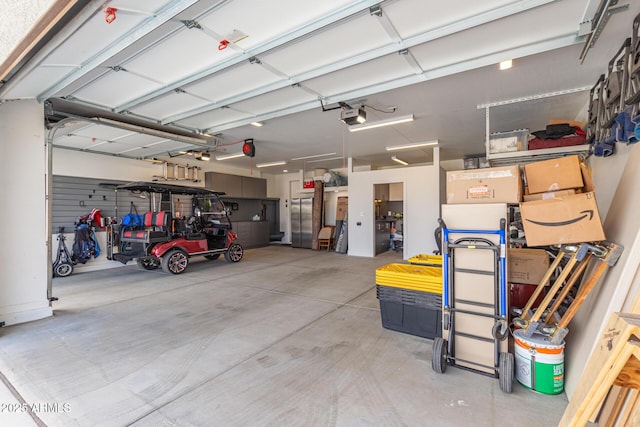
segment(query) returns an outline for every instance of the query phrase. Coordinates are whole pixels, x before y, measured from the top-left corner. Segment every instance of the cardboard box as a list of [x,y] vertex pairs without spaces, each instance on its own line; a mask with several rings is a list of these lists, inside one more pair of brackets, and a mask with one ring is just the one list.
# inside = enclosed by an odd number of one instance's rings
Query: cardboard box
[[581,168],[579,159],[577,155],[572,155],[523,165],[529,194],[541,193],[566,189],[574,189],[584,187]]
[[597,241],[605,240],[605,237],[594,193],[588,192],[565,197],[525,202],[520,204],[522,219],[527,245],[531,247]]
[[508,261],[508,282],[537,285],[545,275],[549,267],[549,255],[542,249],[509,248],[507,257]]
[[338,197],[337,200],[337,204],[336,221],[340,221],[344,220],[347,214],[348,208],[348,197]]
[[519,167],[518,165],[510,166],[458,171],[451,171],[447,172],[447,204],[502,203],[520,203],[522,195],[522,179]]
[[575,189],[569,189],[567,190],[562,190],[551,192],[540,193],[534,194],[525,194],[523,197],[524,202],[536,200],[544,200],[548,199],[568,196],[577,194]]

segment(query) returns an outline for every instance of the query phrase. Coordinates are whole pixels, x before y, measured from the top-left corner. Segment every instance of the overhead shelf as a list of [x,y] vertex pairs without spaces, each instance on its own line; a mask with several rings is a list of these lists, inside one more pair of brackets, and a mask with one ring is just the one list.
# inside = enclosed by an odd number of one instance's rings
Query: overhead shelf
[[491,166],[498,166],[520,164],[528,163],[571,155],[577,155],[583,158],[588,157],[590,145],[585,143],[584,145],[570,146],[544,149],[508,152],[491,154],[487,153],[487,158]]

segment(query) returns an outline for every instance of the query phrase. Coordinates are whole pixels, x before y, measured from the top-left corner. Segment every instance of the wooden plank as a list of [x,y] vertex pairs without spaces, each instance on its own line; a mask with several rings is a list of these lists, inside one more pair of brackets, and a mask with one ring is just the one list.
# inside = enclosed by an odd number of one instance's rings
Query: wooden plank
[[629,345],[628,341],[631,337],[640,338],[640,315],[612,313],[606,327],[597,342],[594,350],[588,361],[578,385],[560,422],[560,426],[581,426],[585,425],[593,413],[597,410],[619,373],[636,349],[640,355],[640,349],[635,345]]
[[627,362],[624,367],[619,374],[614,383],[615,385],[627,388],[636,389],[640,389],[640,360],[635,357],[631,357]]
[[[619,414],[625,403],[629,394],[629,389],[624,388],[617,386],[613,386],[606,398],[603,406],[598,417],[598,425],[601,427],[614,427],[617,421]],[[595,423],[596,419],[591,419],[590,422]]]
[[[627,400],[626,404],[620,414],[617,421],[618,421],[617,425],[622,426],[637,426],[640,421],[638,418],[638,404],[640,393],[638,390],[632,390]],[[633,420],[635,417],[635,423]]]

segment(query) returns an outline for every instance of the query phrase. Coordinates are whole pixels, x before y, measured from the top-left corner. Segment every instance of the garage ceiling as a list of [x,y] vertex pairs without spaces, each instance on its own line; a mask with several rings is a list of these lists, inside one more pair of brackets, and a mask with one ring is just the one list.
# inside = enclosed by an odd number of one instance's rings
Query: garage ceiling
[[[190,150],[208,150],[214,155],[239,152],[243,139],[255,139],[257,163],[285,160],[287,165],[267,168],[265,172],[342,166],[348,157],[377,166],[393,165],[385,146],[438,139],[442,159],[453,159],[484,152],[485,111],[477,105],[567,91],[571,93],[491,109],[491,132],[521,128],[542,129],[550,118],[574,119],[584,113],[589,91],[625,38],[630,36],[632,19],[640,12],[640,4],[630,4],[627,10],[613,14],[583,63],[578,60],[586,37],[579,34],[580,22],[590,19],[603,2],[580,0],[462,0],[455,3],[418,0],[328,0],[317,2],[243,0],[198,1],[194,0],[118,0],[92,1],[65,25],[30,61],[13,71],[0,90],[2,99],[31,98],[50,102],[54,109],[93,117],[102,115],[196,137],[195,144],[184,138],[180,141],[161,135],[145,135],[96,123],[68,125],[56,134],[54,145],[124,157],[168,159]],[[410,114],[416,119],[412,122],[354,133],[340,120],[340,103],[365,108],[369,122]],[[397,156],[413,164],[431,161],[430,147],[397,152]],[[233,166],[250,166],[248,157],[220,161]],[[514,58],[514,68],[499,72],[497,62]],[[325,157],[291,160],[321,154]]]

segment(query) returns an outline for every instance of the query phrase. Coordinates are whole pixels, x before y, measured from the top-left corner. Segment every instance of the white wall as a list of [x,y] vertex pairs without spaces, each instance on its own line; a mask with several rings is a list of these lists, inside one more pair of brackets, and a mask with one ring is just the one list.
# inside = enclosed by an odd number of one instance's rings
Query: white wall
[[25,101],[9,101],[0,105],[0,195],[0,221],[3,225],[2,231],[4,244],[0,245],[0,259],[4,262],[0,276],[0,320],[8,325],[38,319],[52,315],[47,298],[47,268],[46,183],[46,161],[43,106],[32,100]]
[[640,185],[640,143],[633,146],[618,144],[617,152],[614,156],[606,158],[593,157],[588,160],[592,169],[599,209],[604,218],[604,230],[608,240],[624,246],[624,252],[615,266],[609,269],[587,298],[569,326],[570,333],[567,337],[566,360],[566,389],[568,397],[573,394],[596,341],[610,314],[628,309],[638,290],[638,266],[640,262],[640,201],[637,190]]
[[348,255],[371,257],[375,256],[374,231],[375,220],[374,207],[374,185],[395,182],[402,182],[404,190],[404,218],[403,222],[404,240],[404,259],[420,254],[431,254],[437,247],[434,237],[434,230],[438,225],[440,193],[440,179],[439,152],[437,146],[434,150],[434,164],[427,166],[406,167],[390,169],[365,171],[349,171],[348,247]]

